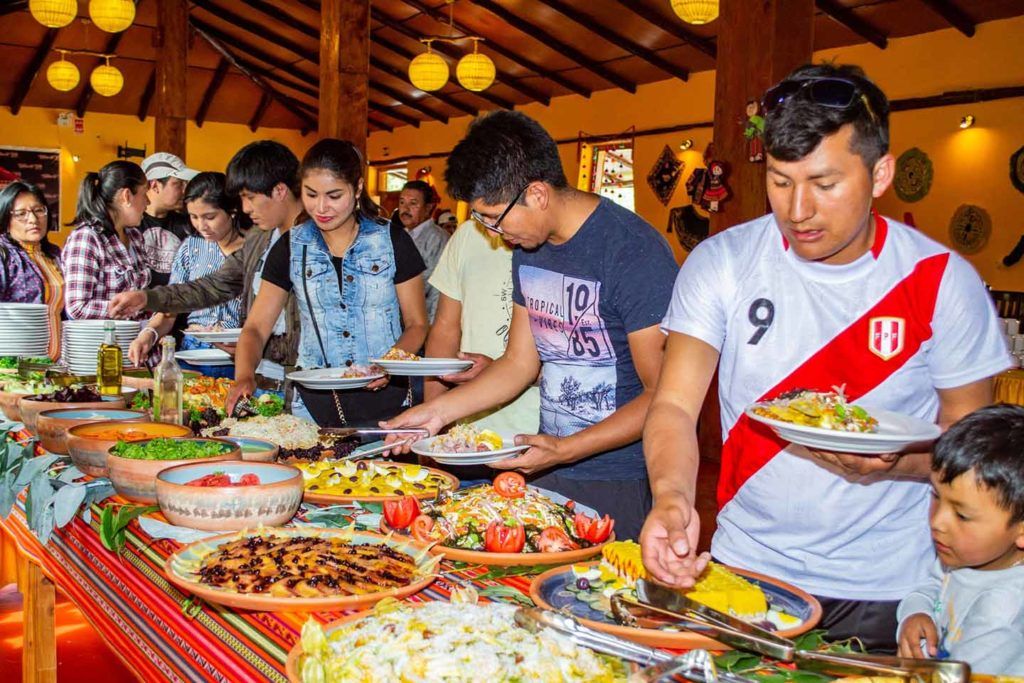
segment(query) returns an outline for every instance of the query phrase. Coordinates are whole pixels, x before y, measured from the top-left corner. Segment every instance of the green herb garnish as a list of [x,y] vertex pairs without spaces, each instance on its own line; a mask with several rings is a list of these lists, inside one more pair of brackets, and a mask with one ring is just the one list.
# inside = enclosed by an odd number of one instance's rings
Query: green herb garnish
[[183,440],[164,438],[155,438],[146,442],[130,442],[120,441],[113,448],[111,452],[117,456],[130,459],[153,460],[186,460],[210,457],[221,455],[231,450],[231,446],[211,441]]

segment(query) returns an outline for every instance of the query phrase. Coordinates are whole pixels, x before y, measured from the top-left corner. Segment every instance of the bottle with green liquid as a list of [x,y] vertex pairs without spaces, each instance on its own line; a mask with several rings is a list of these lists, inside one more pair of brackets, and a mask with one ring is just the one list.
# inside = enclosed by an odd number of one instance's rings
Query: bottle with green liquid
[[152,406],[152,416],[155,421],[164,423],[183,424],[183,374],[175,358],[175,342],[173,336],[166,336],[161,340],[162,358],[154,372],[154,382]]
[[97,382],[100,395],[119,395],[121,391],[123,362],[123,352],[116,340],[115,325],[114,321],[109,320],[104,323],[104,340],[97,352]]

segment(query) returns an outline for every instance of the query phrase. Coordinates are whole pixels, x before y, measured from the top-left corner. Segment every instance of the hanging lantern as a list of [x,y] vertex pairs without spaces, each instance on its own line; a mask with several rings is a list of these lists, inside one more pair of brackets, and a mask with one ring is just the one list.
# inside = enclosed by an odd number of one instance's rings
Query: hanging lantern
[[410,62],[408,73],[411,83],[416,87],[424,91],[435,91],[441,89],[447,83],[450,71],[448,65],[443,58],[432,52],[428,41],[427,46],[427,52],[417,56]]
[[675,13],[684,21],[688,23],[698,25],[708,23],[716,19],[719,15],[719,0],[671,0],[671,6]]
[[80,80],[80,72],[76,65],[65,60],[62,52],[61,59],[50,64],[46,73],[46,77],[49,84],[55,89],[62,92],[67,92],[73,90],[78,84]]
[[77,0],[29,0],[29,10],[31,14],[38,22],[47,27],[54,28],[59,28],[67,25],[73,21],[77,14]]
[[94,24],[102,30],[111,33],[121,32],[131,25],[135,17],[135,3],[131,0],[89,0],[89,14]]
[[123,76],[117,68],[110,65],[108,57],[107,63],[96,68],[92,72],[90,78],[90,83],[94,91],[103,96],[110,97],[116,95],[122,90],[124,82]]
[[479,92],[488,88],[495,81],[496,71],[494,63],[488,56],[478,53],[478,41],[474,39],[474,52],[461,58],[457,64],[456,75],[459,82],[466,89],[475,92]]

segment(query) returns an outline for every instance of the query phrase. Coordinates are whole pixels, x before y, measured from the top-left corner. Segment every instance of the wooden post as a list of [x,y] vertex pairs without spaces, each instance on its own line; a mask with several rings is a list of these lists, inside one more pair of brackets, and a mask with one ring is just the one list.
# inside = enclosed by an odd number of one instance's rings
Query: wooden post
[[157,29],[154,33],[154,40],[160,56],[156,63],[155,76],[156,115],[155,126],[155,152],[168,152],[176,155],[184,160],[186,155],[187,87],[187,69],[189,41],[188,16],[188,3],[184,0],[158,0],[157,16]]
[[368,126],[369,59],[370,47],[370,0],[323,0],[321,4],[322,21],[320,47],[319,136],[340,138],[352,142],[365,157]]
[[19,589],[23,597],[24,621],[24,638],[22,658],[22,681],[26,683],[55,683],[57,679],[57,666],[54,612],[55,604],[55,589],[53,584],[43,573],[40,567],[19,553]]

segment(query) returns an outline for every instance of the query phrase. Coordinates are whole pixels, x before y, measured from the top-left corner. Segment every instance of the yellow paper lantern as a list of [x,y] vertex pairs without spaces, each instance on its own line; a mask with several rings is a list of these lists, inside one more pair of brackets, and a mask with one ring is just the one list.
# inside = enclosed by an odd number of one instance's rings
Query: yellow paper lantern
[[59,28],[67,25],[73,21],[77,14],[77,0],[29,0],[29,10],[32,16],[42,25],[52,28]]
[[448,65],[443,58],[431,51],[428,44],[427,52],[419,55],[411,61],[408,70],[410,81],[414,86],[424,91],[435,91],[441,89],[447,83],[450,72]]
[[46,73],[46,77],[49,84],[55,89],[62,92],[67,92],[73,90],[78,84],[80,80],[80,72],[76,65],[65,60],[62,55],[61,59],[50,64]]
[[708,23],[716,19],[719,15],[719,0],[671,0],[671,6],[675,13],[684,21],[688,23],[698,25]]
[[479,92],[488,88],[495,81],[496,71],[494,63],[488,56],[477,52],[478,41],[474,41],[474,52],[461,58],[457,64],[456,75],[459,82],[466,89],[475,92]]
[[116,95],[122,90],[124,82],[123,76],[117,68],[107,64],[98,67],[92,71],[90,78],[90,83],[94,91],[103,96],[110,97]]
[[120,32],[128,28],[132,23],[135,17],[135,3],[131,0],[89,0],[89,14],[94,24],[103,31],[114,33]]

